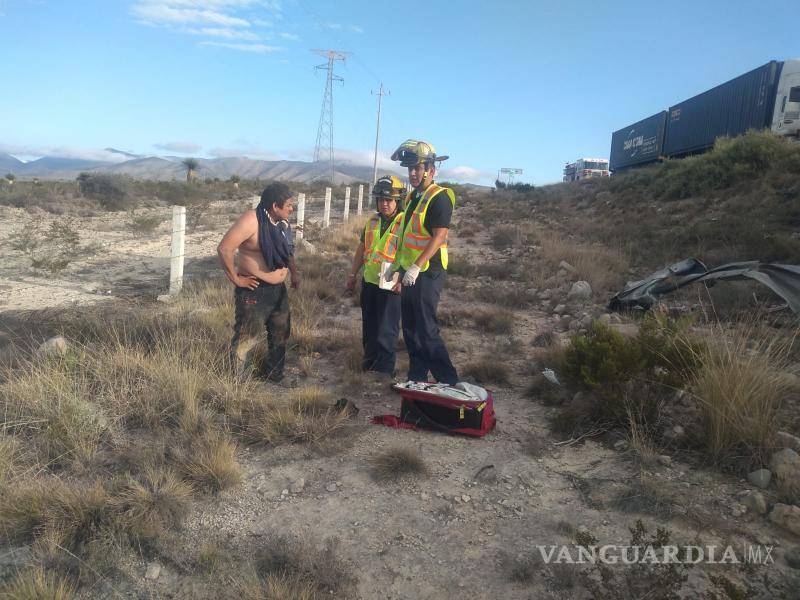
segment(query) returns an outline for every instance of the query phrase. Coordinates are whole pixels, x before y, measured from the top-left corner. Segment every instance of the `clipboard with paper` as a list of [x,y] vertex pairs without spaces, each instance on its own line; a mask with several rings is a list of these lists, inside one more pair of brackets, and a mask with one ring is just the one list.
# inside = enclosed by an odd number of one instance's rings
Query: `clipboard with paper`
[[399,272],[393,270],[393,262],[383,261],[381,263],[379,275],[379,288],[385,290],[392,290],[395,285],[399,282]]

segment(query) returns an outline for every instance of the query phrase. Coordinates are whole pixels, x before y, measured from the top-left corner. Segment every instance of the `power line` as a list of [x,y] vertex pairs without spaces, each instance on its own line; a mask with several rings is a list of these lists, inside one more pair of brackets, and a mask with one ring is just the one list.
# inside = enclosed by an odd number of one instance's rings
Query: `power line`
[[371,92],[372,94],[377,95],[378,99],[377,124],[376,129],[376,135],[373,168],[373,178],[372,182],[374,187],[377,180],[377,159],[379,139],[381,113],[382,97],[390,94],[390,91],[384,91],[382,81],[378,93]]
[[334,63],[338,60],[343,62],[352,53],[332,50],[325,51],[317,49],[311,51],[319,55],[327,58],[327,63],[315,66],[315,69],[327,71],[326,84],[322,105],[316,141],[313,159],[315,163],[321,160],[322,150],[325,141],[327,140],[330,175],[330,182],[333,186],[335,173],[334,162],[333,137],[333,81],[344,82],[343,78],[334,74]]

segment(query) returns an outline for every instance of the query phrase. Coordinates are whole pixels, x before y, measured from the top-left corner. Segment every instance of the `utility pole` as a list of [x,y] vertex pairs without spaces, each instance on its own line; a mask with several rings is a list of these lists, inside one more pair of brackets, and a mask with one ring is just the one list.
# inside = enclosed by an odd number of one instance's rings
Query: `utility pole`
[[334,63],[338,60],[343,62],[352,53],[332,50],[325,51],[317,49],[311,51],[327,59],[327,63],[315,66],[315,70],[327,70],[326,86],[324,94],[313,159],[315,163],[322,159],[323,147],[327,140],[330,174],[330,185],[334,185],[334,176],[333,121],[332,90],[334,81],[344,82],[343,78],[334,74]]
[[372,92],[371,93],[378,96],[377,126],[376,127],[376,137],[373,167],[373,178],[372,183],[374,187],[377,180],[377,159],[379,139],[380,125],[381,112],[382,96],[391,94],[388,90],[384,91],[382,82],[381,81],[379,92],[376,93]]

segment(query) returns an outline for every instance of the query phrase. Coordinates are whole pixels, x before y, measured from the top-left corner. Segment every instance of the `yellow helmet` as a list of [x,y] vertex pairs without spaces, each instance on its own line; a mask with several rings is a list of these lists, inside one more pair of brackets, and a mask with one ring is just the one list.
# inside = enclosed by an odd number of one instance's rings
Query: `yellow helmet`
[[449,158],[447,155],[437,156],[435,149],[431,143],[412,139],[408,139],[399,146],[391,156],[391,160],[396,161],[400,161],[401,166],[408,167],[423,163],[438,161],[443,161]]
[[378,179],[371,191],[377,205],[378,199],[382,197],[389,197],[395,199],[399,210],[402,210],[403,201],[405,196],[406,190],[404,183],[397,177],[393,175],[388,175]]

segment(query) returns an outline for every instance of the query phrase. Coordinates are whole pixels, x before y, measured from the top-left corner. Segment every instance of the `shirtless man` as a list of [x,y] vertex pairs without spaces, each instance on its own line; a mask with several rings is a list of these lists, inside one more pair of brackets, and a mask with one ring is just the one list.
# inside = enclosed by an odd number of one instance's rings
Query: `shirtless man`
[[[284,283],[293,257],[283,229],[277,225],[282,220],[287,220],[292,213],[294,200],[287,185],[277,182],[265,187],[258,207],[244,213],[224,236],[218,247],[218,255],[228,278],[235,286],[235,319],[234,334],[231,345],[231,361],[238,373],[245,375],[255,368],[257,374],[273,381],[280,381],[283,377],[286,346],[290,333],[290,315],[287,290]],[[268,344],[268,353],[256,364],[259,342],[263,342],[265,331]],[[238,260],[234,259],[238,250]]]

